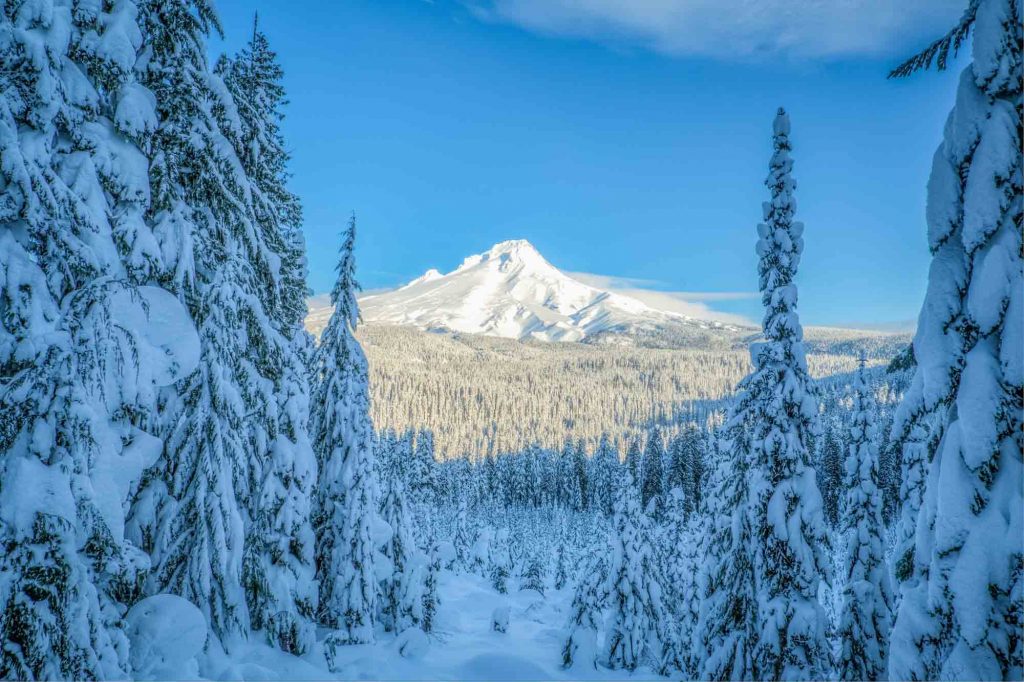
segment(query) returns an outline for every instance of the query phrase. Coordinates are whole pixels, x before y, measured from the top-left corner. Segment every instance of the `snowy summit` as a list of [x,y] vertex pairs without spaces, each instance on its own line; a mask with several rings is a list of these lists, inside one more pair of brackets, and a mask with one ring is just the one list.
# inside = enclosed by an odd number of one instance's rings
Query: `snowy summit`
[[445,331],[519,339],[532,339],[544,341],[580,341],[608,331],[627,331],[636,327],[685,324],[701,328],[720,327],[717,323],[697,320],[672,312],[656,309],[634,298],[585,284],[565,274],[549,263],[529,241],[518,239],[497,243],[485,252],[467,257],[459,267],[445,275],[433,268],[399,289],[364,297],[360,302],[365,321],[411,326],[426,330]]

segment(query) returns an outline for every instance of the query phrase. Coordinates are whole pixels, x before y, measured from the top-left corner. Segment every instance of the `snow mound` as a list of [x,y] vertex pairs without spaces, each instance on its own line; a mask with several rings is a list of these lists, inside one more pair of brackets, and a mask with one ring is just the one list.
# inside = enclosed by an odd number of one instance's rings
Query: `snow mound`
[[396,639],[396,647],[400,655],[405,658],[414,659],[422,658],[429,648],[429,641],[426,634],[418,627],[410,627],[403,631]]
[[126,632],[131,644],[131,661],[136,679],[146,680],[199,679],[199,670],[196,658],[204,647],[207,637],[207,626],[202,613],[190,602],[178,596],[167,594],[160,594],[141,600],[126,615]]
[[506,633],[508,630],[510,618],[510,607],[507,605],[503,605],[495,608],[492,613],[491,622],[491,630],[502,633]]

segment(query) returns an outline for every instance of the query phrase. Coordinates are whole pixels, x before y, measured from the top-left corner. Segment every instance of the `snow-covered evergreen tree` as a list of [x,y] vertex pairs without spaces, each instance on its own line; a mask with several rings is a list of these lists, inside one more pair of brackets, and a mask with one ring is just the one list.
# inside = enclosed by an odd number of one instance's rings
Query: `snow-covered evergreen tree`
[[554,586],[556,590],[560,590],[564,588],[569,578],[569,570],[567,553],[565,543],[559,543],[556,550],[556,557],[554,575]]
[[843,449],[832,428],[826,428],[823,435],[819,440],[816,471],[817,479],[823,502],[823,511],[827,522],[834,528],[839,524],[840,514],[840,501],[843,495]]
[[896,418],[897,432],[908,424],[927,422],[937,444],[931,459],[914,464],[926,472],[912,556],[899,556],[897,568],[904,577],[891,646],[889,675],[893,679],[1019,679],[1024,673],[1024,647],[1020,633],[1024,609],[1024,522],[1022,490],[1022,401],[1024,397],[1024,290],[1021,242],[1022,209],[1021,128],[1022,110],[1021,3],[1017,0],[971,0],[959,24],[946,36],[897,69],[893,75],[905,76],[938,60],[939,68],[973,29],[972,62],[961,73],[955,106],[947,121],[944,140],[934,156],[927,201],[928,242],[933,255],[928,287],[914,342],[917,372]]
[[149,140],[151,203],[149,212],[164,260],[163,278],[187,304],[201,338],[200,368],[165,394],[158,423],[165,436],[164,452],[133,505],[133,527],[141,538],[151,538],[154,569],[148,590],[174,592],[190,600],[202,610],[213,630],[225,642],[249,632],[250,620],[242,581],[244,548],[278,428],[278,405],[272,388],[283,341],[270,316],[279,292],[272,273],[279,255],[259,228],[253,202],[252,183],[238,155],[242,129],[233,97],[206,64],[206,32],[220,27],[215,13],[207,0],[144,0],[140,4],[143,32],[148,44],[142,82],[156,95],[157,124]]
[[625,466],[634,485],[638,485],[641,480],[642,457],[643,457],[640,438],[634,437],[630,441],[625,458]]
[[432,504],[435,500],[437,493],[436,468],[433,433],[429,430],[421,428],[417,431],[409,475],[410,491],[416,504]]
[[0,372],[0,626],[0,677],[12,679],[122,678],[128,673],[128,644],[122,629],[123,601],[136,597],[148,560],[125,535],[124,507],[142,472],[159,452],[159,441],[146,431],[155,403],[155,390],[195,368],[195,336],[184,310],[171,295],[154,286],[161,256],[149,225],[142,219],[150,201],[148,168],[140,144],[155,123],[151,93],[136,80],[143,41],[135,3],[93,4],[31,1],[6,4],[0,11],[0,70],[4,73],[0,109]]
[[582,572],[580,581],[575,588],[565,640],[562,651],[562,666],[569,669],[582,660],[595,667],[599,659],[597,649],[598,635],[603,626],[603,611],[608,599],[608,564],[603,552],[595,552]]
[[879,482],[875,419],[876,413],[870,385],[866,382],[863,356],[862,365],[854,381],[853,414],[843,486],[846,491],[842,520],[842,534],[845,545],[845,568],[842,609],[839,626],[841,649],[838,665],[838,677],[843,680],[884,680],[887,673],[886,661],[892,616],[893,601],[888,568],[885,562],[882,513],[882,493]]
[[751,461],[748,421],[750,394],[743,392],[723,430],[722,439],[714,444],[712,476],[704,516],[707,520],[707,551],[700,573],[699,587],[701,606],[691,645],[691,658],[699,667],[698,678],[709,680],[741,680],[756,679],[752,655],[758,641],[756,584],[753,562],[753,537],[748,507]]
[[355,279],[355,220],[353,216],[340,251],[337,281],[331,293],[334,310],[315,357],[315,385],[310,427],[319,466],[319,476],[315,501],[316,564],[320,590],[320,615],[323,623],[340,631],[339,641],[343,643],[365,643],[373,640],[378,608],[377,541],[378,499],[379,495],[374,458],[373,433],[368,413],[369,405],[366,359],[353,334],[360,317],[355,297],[358,285]]
[[456,517],[456,525],[453,543],[456,554],[457,561],[461,567],[468,567],[470,560],[473,542],[472,531],[470,524],[468,510],[468,505],[465,496],[460,496],[458,504],[458,509]]
[[407,494],[401,476],[394,474],[388,477],[388,487],[382,503],[381,516],[391,529],[391,536],[385,544],[383,553],[389,563],[389,569],[380,584],[380,619],[385,631],[400,633],[407,628],[420,625],[423,617],[426,562],[419,553],[412,538],[409,526],[409,514],[406,503]]
[[808,438],[815,430],[818,411],[802,345],[802,331],[796,311],[797,291],[793,281],[803,248],[803,224],[793,220],[795,208],[788,115],[780,108],[773,124],[773,153],[766,182],[773,198],[763,206],[765,222],[758,225],[759,277],[765,313],[763,323],[764,341],[752,345],[751,354],[755,371],[740,383],[738,398],[723,429],[723,450],[728,454],[718,475],[716,500],[721,518],[713,532],[706,575],[704,621],[698,631],[707,653],[703,676],[712,679],[818,679],[830,674],[830,652],[825,638],[827,617],[817,598],[820,579],[830,573],[824,550],[827,540],[820,496],[808,452]]
[[592,474],[590,478],[591,506],[606,514],[612,514],[615,484],[619,465],[618,454],[607,433],[603,433],[596,449],[591,459]]
[[509,542],[509,532],[506,527],[498,530],[491,545],[489,575],[492,587],[499,593],[504,594],[508,592],[508,582],[511,572],[511,560]]
[[627,476],[617,493],[614,521],[610,537],[611,553],[606,590],[611,613],[604,636],[604,663],[608,668],[633,670],[646,662],[659,672],[678,668],[678,644],[670,634],[669,619],[664,611],[662,586],[652,543],[650,523],[641,507],[639,494],[633,481]]
[[797,292],[794,281],[803,248],[803,224],[792,220],[796,209],[789,137],[789,116],[780,108],[773,125],[773,151],[767,183],[772,199],[764,204],[764,222],[758,225],[759,284],[766,311],[762,322],[765,341],[751,347],[756,370],[742,387],[751,408],[748,414],[752,447],[750,508],[754,545],[754,571],[758,581],[758,643],[753,656],[756,676],[765,679],[818,679],[829,676],[831,655],[825,637],[827,617],[818,600],[820,578],[831,575],[826,553],[827,538],[822,511],[822,502],[808,450],[808,438],[816,429],[818,406],[807,370],[802,340],[802,329],[796,312]]
[[655,506],[659,511],[662,504],[663,464],[665,457],[665,451],[661,433],[658,429],[652,429],[648,435],[641,467],[642,475],[641,490],[641,503],[646,509],[653,499]]
[[267,408],[277,419],[277,434],[268,433],[255,441],[266,449],[253,517],[247,533],[244,577],[252,627],[264,630],[269,641],[287,651],[300,654],[311,648],[318,591],[315,580],[313,531],[311,525],[311,496],[316,477],[316,464],[307,430],[309,415],[309,387],[301,353],[303,338],[305,260],[300,228],[301,208],[297,197],[286,189],[288,156],[279,127],[285,95],[281,82],[283,73],[265,36],[255,25],[251,40],[233,60],[222,60],[218,69],[238,111],[237,153],[248,177],[257,232],[277,258],[262,261],[269,270],[261,275],[268,285],[260,288],[273,336],[263,372],[272,382],[277,405]]

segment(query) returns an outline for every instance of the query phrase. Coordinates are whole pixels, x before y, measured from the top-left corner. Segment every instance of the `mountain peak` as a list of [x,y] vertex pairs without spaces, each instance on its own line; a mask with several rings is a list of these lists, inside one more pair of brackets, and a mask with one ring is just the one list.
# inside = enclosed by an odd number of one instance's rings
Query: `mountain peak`
[[514,239],[496,243],[487,251],[467,257],[455,272],[468,269],[489,261],[496,261],[502,263],[511,262],[551,267],[531,243],[524,239]]
[[507,240],[494,244],[487,252],[488,255],[493,256],[521,254],[532,254],[540,255],[536,249],[528,240],[522,239],[514,239],[512,240]]
[[431,270],[399,289],[367,296],[361,300],[363,318],[368,321],[413,326],[423,329],[547,341],[580,341],[608,333],[622,334],[634,329],[649,329],[682,324],[708,328],[708,323],[690,320],[676,313],[655,309],[634,298],[593,287],[563,273],[545,259],[528,240],[514,239],[497,243],[485,252],[470,256],[455,270],[446,274]]

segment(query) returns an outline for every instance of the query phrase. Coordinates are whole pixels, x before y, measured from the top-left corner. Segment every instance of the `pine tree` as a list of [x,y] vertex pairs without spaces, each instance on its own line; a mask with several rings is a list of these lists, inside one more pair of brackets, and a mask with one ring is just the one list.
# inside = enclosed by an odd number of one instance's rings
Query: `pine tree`
[[971,0],[960,22],[951,32],[892,73],[903,77],[936,61],[944,69],[950,48],[955,50],[973,29],[972,62],[961,74],[956,102],[945,129],[945,139],[934,156],[927,201],[928,238],[933,260],[913,350],[919,366],[896,418],[898,426],[926,422],[937,445],[931,460],[911,463],[924,471],[923,499],[916,523],[916,539],[912,554],[899,556],[897,568],[905,577],[892,638],[889,673],[891,678],[1017,679],[1024,675],[1024,644],[1020,635],[1024,594],[1024,542],[1022,480],[1024,369],[1020,350],[1024,312],[1021,239],[1022,211],[1021,126],[1022,112],[1022,7],[1019,0]]
[[639,438],[634,437],[630,442],[625,459],[625,467],[628,471],[631,480],[636,484],[641,481],[642,452]]
[[698,678],[708,680],[756,680],[753,655],[758,642],[756,585],[753,562],[753,536],[748,506],[750,475],[752,464],[749,423],[752,395],[742,391],[723,429],[721,440],[714,443],[713,467],[706,512],[701,515],[707,520],[707,551],[700,573],[698,587],[701,604],[700,615],[693,634],[691,658],[699,664]]
[[704,480],[704,437],[696,426],[688,425],[671,441],[668,458],[669,462],[666,478],[667,486],[680,488],[684,495],[684,510],[687,517],[700,507]]
[[614,500],[614,488],[617,471],[619,467],[618,455],[606,432],[601,437],[597,448],[591,460],[593,473],[590,487],[593,506],[605,514],[611,514]]
[[378,608],[377,547],[374,531],[379,496],[374,457],[372,426],[369,419],[368,370],[364,354],[353,334],[359,318],[355,294],[357,290],[354,253],[356,228],[354,216],[350,221],[340,252],[337,280],[331,294],[334,310],[315,357],[315,386],[310,428],[318,461],[319,477],[315,501],[316,565],[320,591],[320,618],[323,623],[338,630],[338,643],[365,643],[373,641]]
[[472,532],[470,526],[468,512],[468,505],[465,496],[459,497],[458,509],[456,517],[456,525],[455,534],[453,540],[457,560],[460,566],[464,568],[468,567],[473,543]]
[[414,448],[410,474],[410,491],[416,504],[421,505],[434,504],[437,495],[436,466],[433,434],[429,429],[422,428],[417,431]]
[[155,401],[155,390],[193,369],[194,360],[176,352],[195,339],[185,325],[163,346],[149,336],[149,323],[166,314],[187,326],[187,315],[171,296],[152,285],[160,265],[159,249],[144,215],[149,199],[145,157],[138,145],[155,123],[151,94],[137,80],[138,53],[143,47],[136,6],[127,0],[117,6],[33,1],[5,5],[0,12],[0,69],[5,75],[0,107],[0,325],[0,576],[0,677],[14,679],[122,678],[128,673],[127,642],[121,624],[123,602],[136,596],[147,561],[124,533],[123,505],[160,444],[146,429]]
[[660,510],[662,498],[664,447],[661,434],[658,429],[652,429],[648,435],[646,446],[644,450],[642,466],[641,502],[646,509],[653,499],[656,509]]
[[520,589],[525,590],[533,590],[543,595],[545,591],[545,582],[544,567],[540,559],[537,555],[531,555],[526,562],[520,585]]
[[852,424],[843,485],[846,491],[842,527],[846,556],[843,596],[843,606],[839,629],[841,653],[838,663],[838,677],[843,680],[884,680],[887,671],[886,662],[893,603],[888,567],[885,562],[882,514],[882,496],[879,481],[874,402],[864,371],[864,356],[855,381]]
[[817,464],[816,471],[823,502],[823,511],[827,522],[833,527],[838,526],[840,513],[840,500],[842,496],[843,470],[842,448],[836,435],[832,428],[826,428],[824,436],[819,441]]
[[756,370],[745,387],[752,399],[752,444],[751,521],[755,539],[754,569],[759,581],[758,621],[760,634],[753,664],[758,677],[770,679],[818,679],[830,674],[830,652],[825,638],[826,616],[816,597],[821,576],[829,577],[829,564],[824,552],[827,541],[820,496],[808,451],[808,438],[816,428],[818,406],[807,370],[802,341],[802,331],[796,311],[797,291],[793,281],[803,248],[803,224],[793,220],[795,208],[788,116],[781,108],[774,121],[774,152],[767,181],[773,199],[764,205],[764,222],[758,226],[760,290],[766,310],[763,323],[765,341],[751,348]]
[[566,635],[562,650],[562,668],[571,668],[580,660],[586,660],[595,668],[598,660],[597,647],[598,634],[603,626],[603,611],[607,601],[608,565],[604,554],[596,551],[590,558],[585,570],[581,572],[581,579],[575,588]]
[[316,478],[316,465],[307,431],[309,386],[299,350],[306,333],[301,326],[306,307],[303,300],[305,269],[300,227],[301,211],[298,198],[286,189],[288,156],[279,127],[286,95],[280,82],[284,75],[264,34],[255,26],[250,41],[233,60],[222,59],[217,68],[238,110],[237,154],[250,181],[250,192],[258,235],[280,261],[282,267],[261,274],[267,285],[259,289],[273,328],[263,374],[272,379],[277,405],[268,404],[268,413],[277,418],[277,434],[259,434],[254,443],[268,451],[263,456],[261,482],[247,535],[244,577],[252,628],[263,629],[271,643],[298,655],[310,649],[314,639],[313,623],[318,596],[315,578],[313,533],[310,522],[312,488]]
[[579,512],[587,509],[590,497],[589,484],[587,473],[587,461],[585,444],[583,440],[579,439],[573,453],[573,469],[572,474],[575,478],[574,493],[578,490],[578,498],[574,499],[574,509]]
[[498,593],[503,594],[508,593],[508,582],[511,572],[511,561],[509,543],[509,533],[507,528],[501,528],[495,535],[491,550],[489,574],[492,586]]
[[614,523],[610,537],[611,555],[606,589],[611,614],[604,640],[605,644],[604,663],[608,668],[634,670],[643,663],[650,663],[655,670],[664,671],[677,667],[677,643],[669,634],[669,620],[663,609],[661,580],[654,555],[649,521],[640,506],[640,498],[635,485],[628,477],[617,493]]
[[438,593],[440,575],[442,568],[442,560],[436,544],[431,548],[428,565],[426,571],[423,594],[423,614],[420,625],[425,634],[433,631],[435,617],[440,600]]
[[164,452],[133,504],[134,525],[143,538],[151,538],[154,568],[148,590],[175,592],[196,604],[205,614],[215,634],[226,641],[249,632],[250,622],[242,581],[244,546],[272,442],[278,429],[276,400],[269,389],[280,336],[268,319],[268,299],[277,296],[268,274],[277,256],[257,228],[250,181],[237,154],[241,131],[234,100],[206,64],[206,33],[220,29],[214,10],[205,0],[142,1],[139,9],[148,48],[142,80],[157,98],[156,126],[148,140],[151,203],[147,214],[159,242],[164,266],[161,277],[186,303],[200,336],[201,358],[199,369],[163,395],[158,423],[165,440]]
[[568,560],[565,543],[559,543],[556,550],[556,561],[554,579],[554,586],[556,590],[560,590],[564,588],[568,580],[569,567],[568,566]]
[[385,631],[400,633],[407,628],[420,625],[423,617],[425,574],[425,562],[418,552],[412,539],[408,523],[409,518],[404,483],[400,475],[393,474],[388,477],[388,487],[382,503],[381,516],[392,530],[391,537],[384,546],[384,556],[389,561],[391,569],[380,585],[380,619]]
[[818,410],[804,356],[801,326],[796,312],[797,294],[793,281],[803,247],[803,224],[793,221],[795,182],[790,176],[789,116],[780,108],[773,125],[773,151],[767,183],[773,199],[763,205],[765,222],[758,226],[759,283],[766,311],[763,322],[764,340],[750,348],[755,371],[740,383],[738,396],[723,430],[723,449],[729,454],[718,477],[717,502],[725,519],[714,529],[706,572],[705,621],[699,629],[701,640],[708,653],[703,675],[710,679],[814,679],[828,676],[831,658],[825,636],[827,618],[817,599],[819,581],[830,573],[824,551],[827,541],[819,493],[808,455],[808,439],[815,429]]

